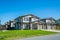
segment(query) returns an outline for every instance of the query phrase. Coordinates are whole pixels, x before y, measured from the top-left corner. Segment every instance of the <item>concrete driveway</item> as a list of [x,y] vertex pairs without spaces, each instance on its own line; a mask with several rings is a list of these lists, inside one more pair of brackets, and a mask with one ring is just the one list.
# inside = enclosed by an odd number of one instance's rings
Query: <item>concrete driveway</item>
[[60,34],[55,34],[51,35],[43,36],[33,37],[29,38],[17,39],[18,40],[60,40]]

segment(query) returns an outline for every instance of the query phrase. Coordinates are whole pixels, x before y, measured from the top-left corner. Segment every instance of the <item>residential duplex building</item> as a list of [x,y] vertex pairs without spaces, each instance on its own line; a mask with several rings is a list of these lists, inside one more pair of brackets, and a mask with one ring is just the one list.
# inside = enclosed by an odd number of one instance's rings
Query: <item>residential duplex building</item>
[[53,18],[49,18],[41,19],[38,17],[34,15],[30,14],[26,15],[20,16],[15,19],[12,21],[10,21],[5,24],[7,29],[11,29],[20,30],[35,30],[48,29],[55,29],[56,25],[55,24],[55,20]]

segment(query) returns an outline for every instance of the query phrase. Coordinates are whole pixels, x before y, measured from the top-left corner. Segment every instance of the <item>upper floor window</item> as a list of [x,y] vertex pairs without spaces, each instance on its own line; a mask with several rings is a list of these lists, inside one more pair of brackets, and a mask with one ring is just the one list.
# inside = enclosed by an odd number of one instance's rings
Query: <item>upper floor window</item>
[[28,17],[24,17],[24,21],[29,21],[29,18]]
[[56,23],[55,22],[54,20],[46,20],[46,22],[52,23]]
[[51,20],[46,20],[46,22],[51,22]]

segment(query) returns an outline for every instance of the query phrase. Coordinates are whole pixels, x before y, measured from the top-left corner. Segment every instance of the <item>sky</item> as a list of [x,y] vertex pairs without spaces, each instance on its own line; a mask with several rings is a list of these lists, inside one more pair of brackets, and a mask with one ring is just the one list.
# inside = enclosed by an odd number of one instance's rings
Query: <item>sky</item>
[[32,14],[37,16],[41,18],[45,18],[52,17],[56,19],[59,19],[60,17],[60,0],[0,0],[0,16],[1,24],[3,24],[8,21],[11,20],[12,20],[18,17],[19,16],[25,15],[28,14]]

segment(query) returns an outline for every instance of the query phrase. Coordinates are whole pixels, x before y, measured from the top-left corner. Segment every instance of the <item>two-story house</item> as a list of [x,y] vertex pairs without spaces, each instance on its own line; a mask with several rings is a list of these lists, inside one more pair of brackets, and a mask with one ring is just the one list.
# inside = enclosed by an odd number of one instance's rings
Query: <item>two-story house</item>
[[[29,29],[33,30],[31,29],[40,29],[38,27],[40,19],[40,18],[31,14],[26,15],[22,16],[21,16],[15,19],[15,23],[16,21],[15,25],[15,29],[17,29],[18,28],[23,30],[23,29],[27,30],[26,29],[30,30]],[[41,24],[41,23],[40,22],[40,24]]]

